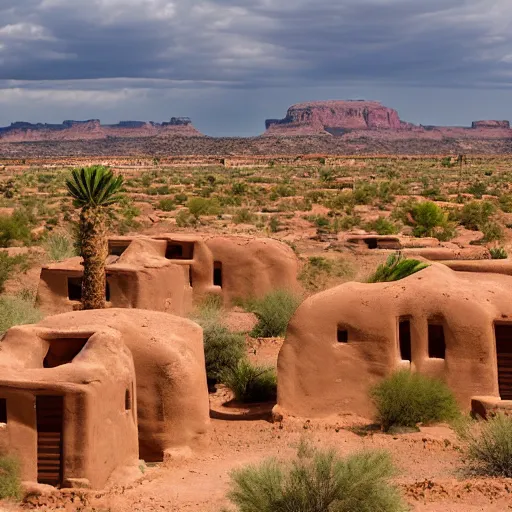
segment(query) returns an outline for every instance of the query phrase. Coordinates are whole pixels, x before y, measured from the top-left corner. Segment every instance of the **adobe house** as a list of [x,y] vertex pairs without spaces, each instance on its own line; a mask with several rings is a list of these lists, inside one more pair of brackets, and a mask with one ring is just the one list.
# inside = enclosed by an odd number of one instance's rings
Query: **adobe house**
[[[192,302],[192,289],[182,267],[174,264],[166,256],[167,245],[164,241],[145,238],[135,238],[117,255],[115,251],[107,259],[106,272],[107,280],[105,294],[108,307],[149,309],[183,315],[190,310]],[[42,267],[37,295],[37,301],[42,311],[47,314],[56,314],[76,309],[80,303],[83,268],[81,257],[76,257]]]
[[23,480],[62,487],[85,486],[100,488],[104,486],[111,473],[126,466],[136,466],[138,461],[138,443],[135,374],[132,355],[123,342],[121,333],[106,326],[56,326],[48,327],[31,325],[11,328],[0,343],[0,452],[13,452],[21,462]]
[[47,318],[36,325],[15,327],[9,330],[0,344],[0,451],[15,453],[22,461],[23,480],[65,487],[77,484],[99,488],[103,487],[109,476],[119,467],[137,463],[139,454],[145,461],[161,461],[178,453],[202,448],[208,442],[209,406],[201,328],[189,320],[159,312],[144,310],[107,309],[71,312]]
[[[199,300],[206,295],[221,295],[227,305],[237,298],[260,297],[277,288],[296,290],[300,287],[297,280],[299,264],[296,255],[289,246],[274,239],[237,236],[171,234],[154,235],[153,239],[165,241],[167,245],[165,257],[174,264],[182,266],[193,290],[194,300]],[[132,237],[114,237],[109,240],[109,252],[113,255],[123,254],[132,241],[139,239]]]
[[435,263],[429,267],[400,281],[374,284],[350,282],[309,297],[298,309],[289,323],[286,338],[278,358],[278,411],[297,416],[324,416],[341,413],[353,413],[368,417],[373,414],[373,405],[369,397],[370,388],[395,370],[405,368],[441,379],[451,388],[463,409],[482,410],[499,407],[506,409],[512,407],[512,276],[495,274],[456,272],[441,264]]

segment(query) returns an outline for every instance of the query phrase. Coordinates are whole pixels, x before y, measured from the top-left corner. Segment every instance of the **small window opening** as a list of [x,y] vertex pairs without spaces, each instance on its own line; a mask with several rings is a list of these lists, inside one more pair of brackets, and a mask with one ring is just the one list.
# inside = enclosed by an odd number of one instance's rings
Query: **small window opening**
[[223,282],[222,269],[222,262],[216,261],[214,262],[213,279],[213,284],[216,286],[222,287]]
[[82,295],[82,277],[68,277],[68,296],[69,300],[76,301],[81,301]]
[[110,292],[110,286],[107,280],[106,285],[105,294],[105,298],[106,302],[110,302],[111,295]]
[[194,247],[194,242],[174,242],[169,241],[167,244],[166,254],[165,257],[172,260],[188,260],[193,259]]
[[364,241],[369,249],[377,249],[378,245],[378,241],[377,238],[365,238]]
[[412,356],[411,353],[411,336],[410,319],[399,319],[399,340],[400,356],[402,360],[407,361],[411,361]]
[[189,279],[189,284],[191,288],[193,285],[193,279],[192,266],[189,266],[189,273],[188,271]]
[[439,324],[432,324],[428,323],[428,348],[429,358],[434,358],[445,359],[445,341],[444,330],[443,325]]
[[0,423],[6,424],[7,422],[7,403],[6,399],[2,398],[0,398]]
[[85,337],[83,338],[61,338],[48,340],[49,346],[48,351],[45,356],[43,362],[43,368],[54,368],[71,362],[81,351],[90,337]]
[[126,389],[125,394],[125,409],[126,411],[131,410],[132,406],[131,393],[129,389]]
[[109,246],[109,255],[117,256],[121,256],[125,251],[127,249],[131,242],[129,241],[121,241],[123,242],[115,241],[109,241],[108,248]]
[[337,342],[340,343],[348,343],[348,331],[339,327],[338,326],[337,333]]

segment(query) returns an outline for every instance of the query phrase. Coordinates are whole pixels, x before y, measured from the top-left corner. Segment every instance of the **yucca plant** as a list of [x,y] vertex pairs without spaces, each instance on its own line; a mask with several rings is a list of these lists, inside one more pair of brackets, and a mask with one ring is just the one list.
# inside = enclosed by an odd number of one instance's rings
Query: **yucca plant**
[[397,281],[413,274],[429,266],[428,264],[415,259],[406,259],[400,251],[389,256],[384,264],[379,265],[376,271],[368,278],[368,282],[371,283]]
[[117,202],[121,197],[120,190],[123,183],[123,177],[114,175],[111,170],[103,166],[91,166],[91,167],[72,170],[71,177],[66,180],[66,185],[70,194],[73,198],[74,207],[81,208],[79,226],[79,243],[84,269],[82,284],[82,297],[81,301],[82,309],[101,309],[105,307],[105,291],[106,287],[105,262],[108,255],[107,222],[107,208]]

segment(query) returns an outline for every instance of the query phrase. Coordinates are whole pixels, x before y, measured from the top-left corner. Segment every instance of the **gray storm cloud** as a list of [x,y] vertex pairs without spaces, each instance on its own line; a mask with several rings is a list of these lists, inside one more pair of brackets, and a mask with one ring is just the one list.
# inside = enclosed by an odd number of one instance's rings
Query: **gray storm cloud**
[[[509,88],[512,70],[512,6],[508,0],[348,0],[174,0],[1,0],[0,5],[0,122],[19,105],[19,118],[27,118],[27,105],[42,100],[52,105],[54,113],[81,112],[91,105],[91,117],[101,117],[101,108],[109,115],[122,117],[143,110],[154,111],[158,100],[194,107],[199,112],[217,113],[215,109],[203,102],[232,102],[238,98],[241,110],[250,92],[259,97],[258,107],[280,103],[282,111],[289,103],[283,98],[316,99],[305,94],[345,93],[352,90],[373,91],[374,98],[384,88],[419,88]],[[235,110],[231,103],[226,110]]]

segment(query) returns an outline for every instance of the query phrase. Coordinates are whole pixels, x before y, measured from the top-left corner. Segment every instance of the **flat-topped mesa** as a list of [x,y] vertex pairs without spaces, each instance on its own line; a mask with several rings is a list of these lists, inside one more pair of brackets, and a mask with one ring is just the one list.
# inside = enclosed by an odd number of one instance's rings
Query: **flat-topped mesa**
[[61,124],[15,122],[7,127],[0,127],[0,141],[5,142],[60,141],[73,140],[84,140],[105,139],[110,137],[125,138],[145,137],[161,135],[171,135],[189,137],[202,135],[192,124],[189,117],[172,117],[169,122],[160,123],[140,121],[122,121],[117,124],[102,125],[98,119],[83,121],[66,120]]
[[357,130],[397,130],[410,129],[413,125],[401,121],[396,110],[383,106],[380,102],[360,100],[334,100],[330,101],[319,101],[296,104],[289,108],[286,117],[280,120],[270,119],[266,121],[267,134],[287,133],[306,134],[327,134],[340,135],[348,131]]
[[510,122],[507,120],[481,120],[477,121],[472,121],[472,129],[484,128],[488,128],[493,129],[493,128],[506,129],[510,129]]

